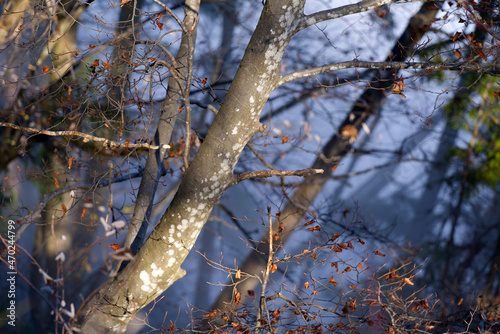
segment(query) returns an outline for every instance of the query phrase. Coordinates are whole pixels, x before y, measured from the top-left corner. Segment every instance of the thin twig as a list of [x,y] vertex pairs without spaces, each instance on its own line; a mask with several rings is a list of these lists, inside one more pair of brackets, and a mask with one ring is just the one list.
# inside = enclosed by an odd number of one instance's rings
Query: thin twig
[[[263,274],[258,312],[256,319],[256,323],[257,327],[256,326],[255,334],[260,334],[262,314],[265,306],[266,301],[265,296],[266,291],[267,283],[269,279],[270,270],[272,265],[274,253],[273,250],[273,244],[272,231],[273,233],[272,225],[272,221],[271,206],[267,206],[268,212],[269,234],[268,239],[269,237],[269,250],[267,264],[265,272]],[[270,321],[267,322],[270,324]]]

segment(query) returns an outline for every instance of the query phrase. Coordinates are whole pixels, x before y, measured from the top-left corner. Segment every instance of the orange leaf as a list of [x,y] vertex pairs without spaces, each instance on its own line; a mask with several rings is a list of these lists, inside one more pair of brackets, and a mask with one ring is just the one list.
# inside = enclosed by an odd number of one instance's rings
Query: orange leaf
[[462,305],[463,301],[463,298],[462,298],[458,301],[457,306],[458,306]]
[[237,292],[235,296],[234,301],[236,304],[240,303],[241,299],[241,293],[239,292]]
[[75,57],[77,57],[79,55],[80,51],[78,48],[75,52]]
[[358,269],[362,269],[363,267],[363,265],[361,261],[357,266]]
[[274,262],[271,266],[270,272],[273,273],[277,270],[277,266]]
[[476,50],[477,52],[485,62],[487,60],[487,58],[484,53],[481,49],[478,49]]
[[334,165],[331,169],[332,172],[336,170],[337,169],[337,165]]
[[42,70],[43,74],[47,74],[45,73],[49,72],[50,68],[49,66],[44,66]]
[[90,47],[88,48],[92,49],[96,47],[95,44],[92,44],[88,46]]
[[73,162],[77,159],[73,158],[75,157],[71,157],[68,161],[68,169],[71,169],[72,167]]
[[374,251],[376,252],[372,252],[376,255],[380,255],[379,256],[385,257],[386,255],[378,251]]
[[215,317],[216,313],[217,315],[217,310],[214,310],[213,312],[206,314],[203,315],[203,318],[211,318]]
[[207,84],[207,78],[205,78],[207,77],[203,78],[202,83],[203,86]]
[[304,284],[304,288],[307,289],[309,288],[309,282],[305,282]]
[[64,212],[68,211],[67,210],[67,209],[64,203],[62,203],[61,207]]
[[320,231],[321,229],[321,227],[319,226],[314,226],[316,227],[308,228],[306,229],[310,231],[312,232],[315,231]]
[[348,241],[347,246],[348,247],[352,249],[354,249],[353,245],[352,245],[351,241]]
[[350,272],[352,269],[350,267],[346,267],[344,271],[346,272]]
[[163,30],[163,23],[159,22],[161,21],[156,20],[156,24],[160,30]]
[[402,281],[410,285],[414,285],[414,283],[408,278],[403,278]]
[[241,270],[238,269],[235,275],[236,280],[237,279],[240,279],[241,277]]
[[337,283],[333,276],[331,278],[330,276],[329,283],[331,283],[335,286],[337,286]]
[[110,245],[110,249],[111,248],[116,251],[117,250],[121,247],[119,246],[121,245],[114,243]]
[[363,245],[366,243],[360,238],[358,238],[358,242],[362,244]]
[[83,208],[82,211],[81,215],[81,219],[83,219],[87,210],[87,208]]
[[103,65],[103,66],[105,70],[109,70],[110,67],[109,64],[108,60],[106,60]]
[[133,0],[121,0],[120,7],[122,7],[128,3],[132,1]]
[[330,240],[333,241],[334,241],[340,236],[339,233],[335,233]]
[[54,177],[53,181],[54,187],[55,185],[56,190],[60,189],[59,183],[56,177]]
[[339,246],[339,247],[345,250],[349,249],[348,248],[347,246],[341,243],[337,245]]
[[455,49],[455,55],[457,59],[460,59],[462,56],[461,52],[457,49],[456,51]]
[[3,180],[7,180],[10,179],[10,176],[5,176]]
[[124,143],[127,150],[129,148],[130,140],[126,140]]
[[286,136],[282,138],[282,144],[284,144],[288,142],[288,136]]
[[99,65],[99,59],[95,59],[92,66],[94,67],[98,67]]
[[279,236],[278,234],[274,234],[273,237],[274,240],[277,241],[278,241],[280,237]]
[[316,222],[314,219],[312,220],[311,220],[305,223],[304,226],[305,227],[306,227]]

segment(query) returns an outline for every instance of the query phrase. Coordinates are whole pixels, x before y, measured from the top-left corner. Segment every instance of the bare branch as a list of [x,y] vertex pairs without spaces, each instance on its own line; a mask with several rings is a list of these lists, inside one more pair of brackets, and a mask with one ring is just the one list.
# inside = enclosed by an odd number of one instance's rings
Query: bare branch
[[[273,246],[273,241],[272,234],[273,230],[272,227],[272,223],[271,206],[267,206],[268,213],[269,233],[269,249],[266,270],[262,273],[263,275],[261,287],[261,291],[259,303],[258,312],[256,318],[256,323],[257,327],[255,333],[259,334],[262,326],[262,314],[266,305],[266,301],[265,299],[267,284],[268,282],[274,255]],[[270,319],[268,319],[267,323],[270,324]],[[267,306],[266,309],[267,312]]]
[[294,80],[307,77],[313,76],[318,74],[352,68],[383,69],[406,69],[427,70],[431,70],[435,71],[442,70],[470,72],[477,72],[493,74],[499,74],[500,70],[497,65],[484,66],[467,64],[435,64],[420,62],[372,62],[353,60],[354,61],[349,61],[334,63],[290,73],[283,75],[277,84],[277,87]]
[[236,180],[235,184],[247,179],[254,178],[265,178],[275,176],[297,176],[306,177],[317,174],[321,174],[325,171],[322,169],[303,169],[301,170],[288,171],[286,170],[268,170],[249,172],[242,173],[236,175]]
[[[51,200],[60,196],[73,190],[86,190],[94,188],[98,188],[121,182],[139,177],[143,175],[143,168],[133,173],[99,181],[98,183],[80,183],[72,184],[54,191],[49,194],[45,195],[43,199],[39,202],[37,208],[30,214],[31,222],[39,217],[40,217],[43,211]],[[26,222],[17,230],[16,237],[16,241],[20,239],[22,233],[30,224]]]
[[357,3],[343,6],[314,13],[303,17],[302,20],[297,29],[299,31],[308,27],[314,24],[325,21],[339,18],[345,16],[368,11],[381,6],[392,2],[392,0],[364,0]]
[[[85,143],[90,141],[101,142],[105,147],[114,148],[121,148],[132,149],[134,148],[151,149],[155,150],[160,148],[160,146],[157,146],[146,143],[133,144],[127,143],[120,143],[104,138],[91,135],[77,131],[55,131],[39,129],[32,128],[20,126],[10,123],[0,122],[0,126],[7,127],[27,132],[34,133],[37,135],[43,134],[44,135],[57,137],[58,136],[66,137],[67,136],[74,136],[82,138]],[[163,148],[168,149],[171,147],[168,145],[163,145]]]

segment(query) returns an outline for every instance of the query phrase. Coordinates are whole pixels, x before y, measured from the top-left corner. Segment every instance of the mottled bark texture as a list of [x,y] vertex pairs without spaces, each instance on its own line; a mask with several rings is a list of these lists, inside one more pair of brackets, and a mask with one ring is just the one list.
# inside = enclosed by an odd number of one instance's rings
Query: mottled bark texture
[[257,27],[250,41],[240,66],[223,104],[206,137],[204,142],[192,163],[186,171],[178,191],[171,204],[155,229],[134,258],[115,278],[106,283],[82,309],[77,317],[83,333],[124,332],[131,317],[174,283],[185,272],[180,267],[196,240],[214,205],[226,189],[237,181],[233,171],[243,149],[252,136],[265,128],[259,121],[261,111],[279,78],[278,68],[284,51],[298,24],[297,18],[303,13],[304,1],[283,0],[268,2],[265,6]]

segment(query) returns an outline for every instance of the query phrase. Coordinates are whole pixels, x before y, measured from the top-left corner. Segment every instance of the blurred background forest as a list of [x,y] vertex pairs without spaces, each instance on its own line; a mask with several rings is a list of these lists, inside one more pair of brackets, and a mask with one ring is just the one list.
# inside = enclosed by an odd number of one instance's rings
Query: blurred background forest
[[[265,244],[269,205],[276,224],[298,210],[303,212],[285,236],[276,236],[276,255],[284,265],[272,268],[267,295],[287,292],[295,296],[276,310],[292,312],[308,299],[325,309],[309,307],[300,321],[273,314],[274,325],[284,332],[327,332],[328,325],[312,326],[306,317],[328,313],[337,325],[342,317],[353,313],[353,318],[328,330],[372,332],[410,331],[475,332],[494,328],[500,321],[500,86],[498,75],[500,49],[500,4],[490,0],[387,4],[370,11],[312,25],[294,36],[279,67],[282,73],[354,59],[378,62],[413,61],[457,66],[440,70],[344,69],[290,82],[274,90],[260,116],[267,130],[254,136],[242,154],[235,172],[324,168],[321,182],[312,182],[318,176],[255,178],[230,187],[219,200],[183,266],[187,274],[135,317],[127,333],[193,330],[225,313],[213,311],[233,303],[232,324],[225,331],[245,332],[239,324],[258,321],[250,315],[259,305],[260,285],[235,290],[232,283],[254,269],[250,257]],[[0,232],[6,238],[9,220],[14,221],[17,241],[16,328],[7,325],[7,249],[2,250],[1,326],[17,333],[71,332],[68,326],[81,303],[113,274],[119,260],[128,259],[115,251],[124,243],[151,143],[165,101],[171,72],[162,60],[178,52],[182,31],[177,20],[155,1],[5,0],[0,3]],[[186,123],[186,99],[178,110],[149,220],[149,233],[170,203],[183,176],[185,161],[195,155],[223,102],[264,6],[260,0],[201,0],[189,97],[190,123]],[[355,1],[307,0],[306,14],[350,3]],[[367,310],[377,302],[387,305],[375,311],[357,311],[350,294],[359,282],[358,303],[365,299]],[[164,0],[171,11],[183,19],[183,2]],[[334,249],[336,262],[326,255],[338,236],[343,247]],[[383,302],[372,295],[383,287],[388,291]],[[336,284],[312,286],[330,277]],[[477,71],[461,69],[459,65],[477,66]],[[349,145],[335,147],[340,137]],[[337,270],[335,262],[353,270]],[[266,256],[257,255],[256,261],[267,261]],[[329,265],[320,267],[320,258]],[[184,156],[188,144],[190,157]]]

